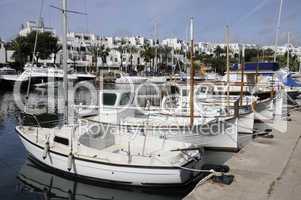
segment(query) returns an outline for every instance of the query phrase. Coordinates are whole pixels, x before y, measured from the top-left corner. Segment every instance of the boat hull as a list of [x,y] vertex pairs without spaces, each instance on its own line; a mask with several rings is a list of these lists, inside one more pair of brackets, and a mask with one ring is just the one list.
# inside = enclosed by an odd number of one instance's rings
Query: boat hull
[[[67,174],[63,174],[58,172],[53,173],[53,170],[48,168],[46,166],[40,167],[41,163],[39,163],[35,160],[30,158],[22,167],[17,177],[23,185],[19,185],[20,192],[28,193],[28,188],[32,189],[35,191],[43,191],[48,193],[43,193],[50,199],[69,199],[71,194],[74,199],[105,199],[124,200],[141,199],[158,200],[162,199],[166,200],[169,199],[171,200],[185,193],[185,191],[171,190],[165,190],[139,189],[118,187],[104,184],[100,184],[96,182],[88,181],[83,181],[75,179],[71,177]],[[23,186],[24,183],[25,189]]]
[[[180,167],[162,167],[140,166],[133,166],[113,164],[94,161],[90,160],[74,155],[72,162],[72,166],[71,170],[68,170],[68,155],[62,153],[49,150],[46,158],[43,160],[43,152],[44,148],[25,136],[18,127],[16,129],[26,150],[29,152],[30,156],[40,163],[56,170],[67,173],[71,176],[107,183],[122,185],[129,185],[145,187],[174,187],[188,185],[199,175],[199,173],[181,169]],[[188,168],[195,168],[201,165],[201,161],[193,161],[184,166]]]
[[252,112],[250,113],[244,114],[239,116],[238,123],[238,133],[241,133],[252,134],[254,129],[254,118],[255,114]]
[[273,120],[273,99],[271,98],[264,100],[256,104],[255,113],[255,121],[262,122],[268,122],[272,120]]

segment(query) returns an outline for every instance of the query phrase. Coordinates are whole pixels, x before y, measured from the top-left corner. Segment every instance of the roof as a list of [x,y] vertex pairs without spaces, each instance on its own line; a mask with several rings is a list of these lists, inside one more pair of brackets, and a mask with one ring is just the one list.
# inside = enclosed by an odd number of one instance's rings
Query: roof
[[[258,72],[262,72],[262,71],[266,72],[269,71],[269,72],[273,71],[277,71],[279,68],[279,64],[274,62],[268,62],[270,63],[264,62],[261,62],[257,63],[246,63],[244,67],[244,69],[246,72],[250,71],[248,72],[256,71],[256,70],[258,66]],[[233,64],[231,68],[231,71],[235,71],[240,70],[241,66],[241,64]]]

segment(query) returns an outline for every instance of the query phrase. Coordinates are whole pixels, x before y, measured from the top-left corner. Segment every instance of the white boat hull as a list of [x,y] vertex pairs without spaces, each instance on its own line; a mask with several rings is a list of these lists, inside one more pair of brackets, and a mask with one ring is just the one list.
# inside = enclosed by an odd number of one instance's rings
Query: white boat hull
[[[68,173],[73,176],[82,177],[88,179],[117,184],[127,185],[148,186],[164,186],[184,185],[189,183],[193,177],[199,175],[197,173],[182,169],[179,167],[162,167],[140,166],[131,166],[131,167],[115,164],[104,163],[77,157],[75,154],[72,164],[72,169],[68,171],[68,155],[50,150],[44,160],[43,157],[43,147],[37,144],[25,135],[21,131],[18,127],[16,129],[18,132],[22,142],[26,149],[32,157],[41,163],[49,167]],[[184,167],[191,168],[197,167],[195,162],[192,162]]]
[[115,188],[108,185],[96,185],[92,183],[84,183],[76,180],[70,179],[66,176],[61,176],[58,174],[54,174],[34,164],[33,159],[24,164],[19,172],[18,178],[23,185],[18,185],[19,192],[24,193],[28,193],[28,189],[36,191],[44,191],[45,199],[70,199],[71,196],[74,199],[88,200],[95,199],[103,199],[126,200],[140,199],[149,200],[160,200],[175,199],[175,195],[171,195],[169,192],[161,196],[160,193],[157,194],[152,190],[149,192],[142,190],[130,190],[127,188]]
[[257,104],[256,105],[255,119],[264,122],[269,122],[273,120],[273,100],[271,99],[267,99],[260,102]]
[[239,116],[238,123],[238,132],[241,133],[245,133],[249,134],[253,133],[254,127],[254,117],[255,115],[252,111],[251,113],[242,115]]
[[[203,146],[206,148],[211,149],[223,150],[232,151],[237,151],[239,147],[238,146],[238,120],[237,118],[233,118],[225,121],[222,121],[218,123],[217,122],[210,125],[218,129],[218,131],[205,131],[198,133],[200,134],[195,134],[191,133],[187,135],[183,135],[179,134],[173,137],[169,137],[169,139],[172,139],[176,141],[180,141]],[[203,129],[206,130],[205,126]]]

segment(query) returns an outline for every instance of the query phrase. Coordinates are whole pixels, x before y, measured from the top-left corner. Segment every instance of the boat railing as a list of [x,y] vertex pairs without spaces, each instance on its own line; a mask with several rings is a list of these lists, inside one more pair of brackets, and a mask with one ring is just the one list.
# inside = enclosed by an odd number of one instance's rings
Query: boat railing
[[[47,127],[51,125],[57,124],[56,125],[58,126],[66,121],[66,119],[50,120],[45,121],[41,121],[39,120],[37,115],[28,113],[25,113],[25,114],[22,119],[21,124],[22,127],[25,126],[24,123],[27,117],[28,118],[29,118],[35,122],[30,123],[30,126],[36,128],[36,142],[39,142],[39,132],[42,128]],[[73,124],[69,126],[76,126],[76,124]]]
[[22,120],[23,123],[25,119],[25,118],[29,116],[31,116],[37,124],[37,125],[33,127],[36,127],[36,141],[38,144],[39,132],[39,128],[41,128],[41,125],[38,119],[37,120],[37,116],[33,114],[34,115],[28,114],[24,115],[24,116]]

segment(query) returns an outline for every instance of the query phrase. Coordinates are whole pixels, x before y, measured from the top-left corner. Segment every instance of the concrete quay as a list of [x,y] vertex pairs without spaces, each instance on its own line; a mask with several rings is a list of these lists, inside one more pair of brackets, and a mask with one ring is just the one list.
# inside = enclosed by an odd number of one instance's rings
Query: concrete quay
[[245,146],[240,152],[233,154],[229,160],[227,160],[225,164],[229,166],[231,170],[230,173],[234,175],[235,179],[231,185],[223,185],[210,180],[195,187],[195,189],[183,199],[188,200],[262,200],[266,199],[277,200],[285,200],[283,199],[297,200],[301,200],[301,115],[301,111],[292,111],[290,117],[292,120],[287,122],[287,132],[281,132],[273,128],[272,134],[274,135],[274,139],[261,138],[257,138]]

